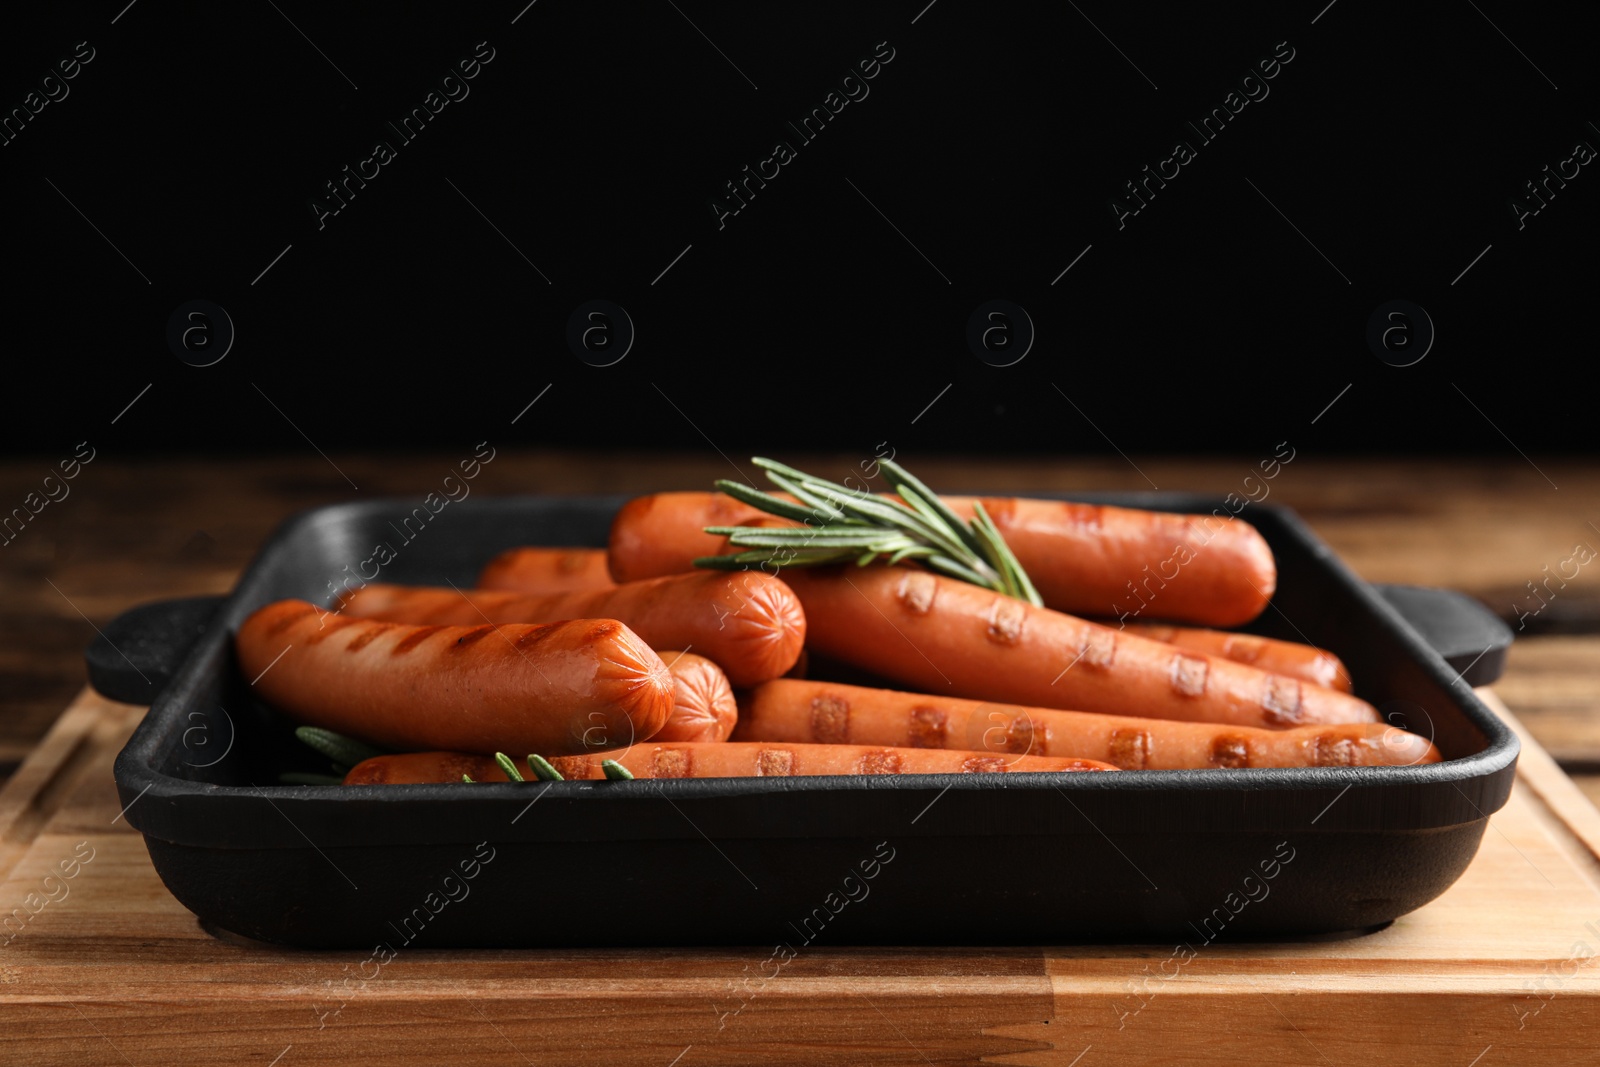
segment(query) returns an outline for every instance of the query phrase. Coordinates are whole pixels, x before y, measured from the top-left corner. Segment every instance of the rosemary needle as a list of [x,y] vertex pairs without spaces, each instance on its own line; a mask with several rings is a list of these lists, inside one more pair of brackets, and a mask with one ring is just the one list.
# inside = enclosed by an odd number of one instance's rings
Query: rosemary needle
[[527,762],[538,780],[555,781],[563,781],[564,777],[548,760],[538,754],[530,754],[527,758]]
[[503,753],[497,752],[494,756],[495,761],[510,780],[516,782],[522,782],[526,780],[518,770],[513,761]]
[[900,500],[886,499],[811,475],[760,456],[751,459],[777,488],[796,498],[794,502],[725,478],[714,483],[719,490],[757,509],[802,524],[796,527],[706,527],[705,532],[725,537],[737,551],[694,560],[697,567],[732,570],[753,566],[816,566],[853,562],[862,567],[884,558],[890,565],[913,559],[934,571],[1042,606],[1042,599],[980,502],[975,505],[973,520],[963,521],[927,486],[891,460],[879,460],[879,466]]
[[336,766],[347,770],[369,758],[385,754],[383,750],[323,728],[308,726],[300,726],[295,729],[294,734],[299,741],[328,759]]

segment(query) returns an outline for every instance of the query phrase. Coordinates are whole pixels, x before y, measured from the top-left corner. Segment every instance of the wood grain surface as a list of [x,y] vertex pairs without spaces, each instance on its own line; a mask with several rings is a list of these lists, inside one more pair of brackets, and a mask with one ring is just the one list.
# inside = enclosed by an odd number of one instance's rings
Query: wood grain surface
[[[703,1064],[846,1065],[874,1064],[1199,1065],[1350,1063],[1463,1067],[1475,1063],[1591,1063],[1600,998],[1600,816],[1526,733],[1518,780],[1466,874],[1440,898],[1377,933],[1337,941],[1205,944],[1185,955],[1162,945],[1050,945],[1004,948],[809,947],[771,979],[757,977],[770,949],[404,950],[371,974],[366,952],[293,951],[208,931],[162,887],[138,834],[123,820],[109,768],[142,711],[84,692],[0,793],[0,904],[13,919],[0,934],[0,1062],[53,1067],[167,1063],[304,1067],[365,1062],[400,1065],[607,1064],[644,1067]],[[1484,698],[1516,726],[1492,692]]]

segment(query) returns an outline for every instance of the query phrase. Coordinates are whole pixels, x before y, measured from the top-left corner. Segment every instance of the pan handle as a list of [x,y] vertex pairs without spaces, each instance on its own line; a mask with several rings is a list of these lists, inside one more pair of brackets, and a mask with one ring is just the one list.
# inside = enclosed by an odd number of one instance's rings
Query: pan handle
[[1472,687],[1487,685],[1502,676],[1514,634],[1508,625],[1477,600],[1454,590],[1404,585],[1377,584],[1373,587],[1405,620]]
[[[225,597],[203,596],[152,602],[127,610],[107,624],[85,651],[89,683],[101,695],[120,702],[149,705],[172,678],[193,645],[207,629]],[[1501,677],[1513,635],[1511,628],[1477,601],[1459,592],[1428,587],[1377,584],[1374,589],[1472,686],[1486,685]]]
[[127,610],[107,624],[85,651],[88,680],[96,692],[110,700],[147,706],[165,688],[197,640],[205,633],[225,598],[221,596],[201,596],[150,602]]

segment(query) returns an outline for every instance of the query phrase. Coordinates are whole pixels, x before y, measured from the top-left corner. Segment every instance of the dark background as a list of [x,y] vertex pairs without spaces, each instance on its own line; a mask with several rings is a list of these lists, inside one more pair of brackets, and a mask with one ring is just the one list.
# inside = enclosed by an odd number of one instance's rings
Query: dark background
[[[309,4],[302,0],[211,5],[118,1],[49,4],[9,19],[0,48],[0,105],[8,114],[82,40],[96,55],[0,154],[5,209],[6,449],[55,458],[86,438],[110,453],[453,449],[478,441],[562,447],[873,451],[881,441],[915,451],[1260,453],[1287,438],[1322,453],[1592,453],[1592,252],[1600,179],[1589,165],[1520,230],[1508,201],[1582,139],[1596,146],[1592,42],[1570,6],[1489,1],[1433,4],[1336,3],[980,5],[966,0],[758,5],[661,0],[645,3]],[[1425,360],[1405,368],[1381,362],[1364,339],[1372,309],[1400,297],[1427,309],[1438,335]],[[1038,337],[1021,363],[995,368],[968,349],[968,315],[994,297],[1026,307]],[[626,307],[638,337],[621,363],[590,367],[567,347],[568,315],[591,298]],[[167,318],[192,298],[225,307],[238,335],[220,364],[193,368],[168,348]],[[786,131],[882,40],[895,56],[811,145]],[[1295,55],[1210,145],[1185,131],[1283,40]],[[388,130],[483,40],[495,57],[410,145]],[[1121,230],[1108,202],[1185,136],[1198,156]],[[783,137],[798,156],[721,230],[709,202]],[[320,229],[309,203],[384,138],[397,157]]]

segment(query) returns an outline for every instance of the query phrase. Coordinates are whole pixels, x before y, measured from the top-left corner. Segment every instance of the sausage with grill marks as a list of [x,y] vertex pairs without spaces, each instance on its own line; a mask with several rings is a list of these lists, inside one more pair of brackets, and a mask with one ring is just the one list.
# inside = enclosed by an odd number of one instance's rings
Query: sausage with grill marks
[[736,741],[771,743],[840,743],[974,750],[997,754],[1087,758],[1111,763],[1125,770],[1270,767],[1410,765],[1440,761],[1439,752],[1426,738],[1374,722],[1276,729],[1173,721],[1037,708],[823,682],[780,679],[741,692]]
[[[657,744],[652,742],[615,752],[550,758],[551,765],[568,780],[603,779],[602,761],[613,758],[638,779],[811,776],[816,775],[890,775],[942,773],[994,773],[1115,771],[1114,765],[1091,760],[1036,757],[1000,757],[987,753],[872,746],[795,744],[715,743]],[[345,784],[392,784],[460,781],[463,771],[477,781],[508,781],[494,761],[447,752],[377,756],[354,767],[345,778]]]
[[470,590],[371,583],[343,595],[339,609],[341,614],[423,624],[541,623],[574,618],[612,618],[624,623],[653,648],[688,650],[717,662],[734,686],[755,684],[782,675],[794,666],[804,642],[807,622],[799,603],[782,580],[760,572],[697,572],[617,585],[611,589],[540,596],[493,590]]
[[812,650],[921,691],[1032,706],[1133,716],[1274,728],[1347,722],[1381,722],[1377,710],[1358,698],[1228,660],[1202,655],[1096,624],[944,576],[903,566],[872,566],[861,568],[789,568],[783,575],[806,609]]
[[497,752],[578,753],[649,738],[659,731],[674,707],[673,678],[664,663],[639,637],[615,619],[579,619],[547,625],[410,625],[329,614],[306,601],[286,600],[264,606],[246,619],[234,638],[241,672],[262,698],[296,720],[395,750],[445,749],[484,754]]
[[1250,665],[1274,673],[1281,674],[1347,693],[1352,690],[1351,679],[1343,662],[1336,655],[1311,645],[1234,632],[1160,624],[1129,624],[1120,628],[1155,640]]
[[611,588],[615,584],[609,574],[605,550],[589,548],[557,548],[526,546],[508,549],[495,557],[481,570],[476,583],[478,588],[506,590],[534,594],[594,591]]
[[[1041,499],[946,496],[941,498],[960,518],[971,519],[979,499],[1048,607],[1072,613],[1098,616],[1135,609],[1150,616],[1207,626],[1234,626],[1250,621],[1264,609],[1276,587],[1276,566],[1270,547],[1253,525],[1232,516],[1183,514]],[[696,558],[734,551],[721,536],[704,533],[706,526],[800,525],[768,514],[719,492],[671,492],[639,497],[625,504],[612,523],[608,551],[610,572],[619,582],[688,571]]]

